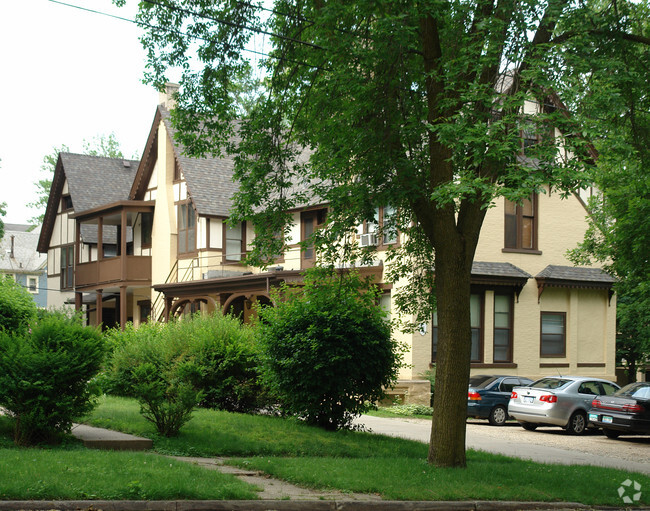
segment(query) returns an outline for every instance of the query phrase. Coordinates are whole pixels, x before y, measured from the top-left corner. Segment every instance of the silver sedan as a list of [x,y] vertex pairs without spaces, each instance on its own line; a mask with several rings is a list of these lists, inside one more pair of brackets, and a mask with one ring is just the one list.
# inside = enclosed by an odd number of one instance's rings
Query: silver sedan
[[559,426],[565,428],[571,434],[583,434],[588,424],[588,415],[593,399],[599,395],[610,395],[619,389],[618,385],[610,381],[597,378],[568,376],[543,378],[526,387],[518,387],[513,389],[508,406],[508,413],[518,421],[525,430],[534,430],[539,426]]

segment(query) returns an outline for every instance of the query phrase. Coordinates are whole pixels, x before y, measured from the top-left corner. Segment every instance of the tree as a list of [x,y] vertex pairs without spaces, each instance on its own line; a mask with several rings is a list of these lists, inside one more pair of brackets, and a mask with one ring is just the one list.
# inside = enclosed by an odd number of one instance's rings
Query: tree
[[[375,206],[390,206],[397,212],[384,223],[383,230],[400,230],[407,240],[391,253],[391,279],[409,279],[410,285],[397,299],[399,308],[417,321],[430,321],[432,310],[437,307],[439,328],[436,392],[429,461],[440,466],[465,466],[465,431],[466,397],[462,381],[468,382],[471,344],[469,304],[471,265],[486,211],[499,196],[519,201],[547,187],[564,194],[583,186],[590,176],[584,170],[590,156],[579,127],[550,93],[563,79],[560,50],[569,38],[586,38],[590,26],[576,32],[574,20],[585,7],[562,0],[508,2],[480,1],[365,1],[351,3],[276,0],[271,10],[244,2],[170,1],[141,2],[138,20],[148,28],[141,40],[149,53],[145,79],[162,89],[169,67],[182,69],[177,107],[171,115],[179,139],[191,156],[235,154],[235,176],[239,183],[234,219],[248,219],[256,226],[256,245],[251,261],[264,262],[266,255],[280,252],[289,224],[287,210],[315,200],[329,205],[327,225],[313,236],[323,259],[370,259],[371,255],[344,241],[362,221],[373,218]],[[271,48],[266,62],[266,93],[247,118],[240,120],[230,81],[247,70],[247,45],[255,33],[269,37]],[[524,129],[542,138],[521,157],[521,133]],[[535,116],[526,116],[523,107],[530,99],[543,106]],[[558,158],[560,146],[567,147],[576,158]],[[551,126],[557,127],[565,137],[548,137]],[[559,27],[566,25],[573,31],[560,38]]]
[[[43,157],[43,163],[41,166],[41,172],[45,173],[45,177],[35,182],[37,199],[33,202],[28,204],[29,207],[37,210],[39,214],[29,219],[33,226],[42,224],[44,217],[44,212],[47,206],[52,182],[52,177],[54,173],[59,153],[71,151],[67,145],[63,144],[59,147],[53,147],[52,152]],[[114,158],[124,158],[118,142],[114,133],[107,135],[96,136],[90,141],[84,139],[83,144],[83,148],[84,154]]]
[[[0,217],[2,217],[6,216],[6,209],[7,205],[6,202],[2,202],[1,204],[0,202]],[[3,238],[5,229],[4,228],[4,221],[0,218],[0,240]]]
[[[618,295],[617,320],[617,361],[626,368],[629,381],[635,381],[637,366],[650,363],[650,263],[647,254],[650,238],[650,106],[648,69],[650,65],[650,48],[649,43],[630,45],[624,37],[611,39],[610,44],[597,46],[598,59],[594,59],[592,50],[585,45],[589,40],[577,44],[571,39],[566,63],[570,65],[573,79],[568,82],[564,97],[573,104],[573,108],[592,138],[599,153],[594,180],[602,192],[591,199],[589,225],[584,241],[571,255],[576,263],[598,262],[619,279],[615,287]],[[589,24],[604,32],[609,24],[625,34],[643,34],[649,31],[650,8],[646,3],[625,3],[617,6],[617,12],[596,20],[589,19]]]

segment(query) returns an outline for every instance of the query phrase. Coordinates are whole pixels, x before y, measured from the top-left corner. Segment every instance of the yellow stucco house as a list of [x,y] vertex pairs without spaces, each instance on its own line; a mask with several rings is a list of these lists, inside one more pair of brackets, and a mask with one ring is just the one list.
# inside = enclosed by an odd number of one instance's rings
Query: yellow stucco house
[[[254,233],[251,225],[225,226],[237,184],[232,181],[232,161],[227,158],[190,158],[183,155],[169,122],[172,88],[160,99],[140,162],[66,154],[59,156],[38,250],[48,254],[48,288],[62,290],[59,300],[86,309],[90,324],[121,325],[151,320],[157,321],[187,313],[221,309],[249,319],[254,301],[269,303],[270,289],[282,282],[301,282],[301,271],[316,264],[316,253],[298,246],[326,220],[327,204],[314,204],[291,212],[293,218],[286,253],[266,272],[243,263]],[[488,373],[526,376],[533,379],[550,374],[577,374],[615,379],[615,323],[616,299],[612,291],[614,280],[598,268],[574,268],[565,256],[584,237],[587,209],[579,194],[566,199],[548,189],[518,206],[501,199],[487,213],[472,270],[472,374]],[[435,316],[411,335],[395,331],[395,337],[409,347],[398,384],[392,392],[407,402],[429,403],[429,384],[422,376],[436,361],[437,326]],[[373,276],[383,292],[382,305],[391,311],[392,296],[404,283],[387,284],[384,279],[386,248],[400,241],[400,236],[376,235],[367,224],[356,235],[360,244],[377,246],[376,263],[361,270]],[[387,208],[378,208],[377,222],[390,213]]]

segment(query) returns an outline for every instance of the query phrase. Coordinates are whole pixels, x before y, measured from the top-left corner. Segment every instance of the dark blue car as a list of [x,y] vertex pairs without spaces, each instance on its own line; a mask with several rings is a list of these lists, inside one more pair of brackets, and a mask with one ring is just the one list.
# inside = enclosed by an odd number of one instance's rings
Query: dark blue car
[[534,382],[531,379],[518,376],[496,375],[477,375],[470,377],[469,381],[467,415],[467,417],[484,419],[488,419],[491,425],[503,426],[508,418],[507,406],[513,388],[519,386],[526,386]]

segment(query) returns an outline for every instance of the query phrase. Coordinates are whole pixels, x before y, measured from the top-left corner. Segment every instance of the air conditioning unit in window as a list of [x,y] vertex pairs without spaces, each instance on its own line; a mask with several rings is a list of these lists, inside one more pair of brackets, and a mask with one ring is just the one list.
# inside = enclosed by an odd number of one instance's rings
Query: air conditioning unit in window
[[361,234],[360,237],[359,242],[360,246],[364,247],[371,246],[376,246],[377,244],[377,235],[374,233],[368,233],[366,234]]

